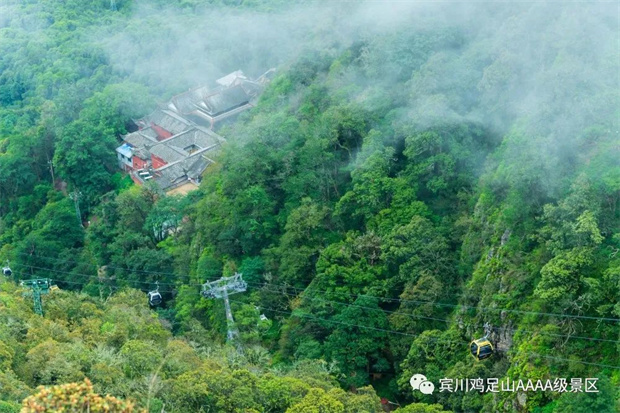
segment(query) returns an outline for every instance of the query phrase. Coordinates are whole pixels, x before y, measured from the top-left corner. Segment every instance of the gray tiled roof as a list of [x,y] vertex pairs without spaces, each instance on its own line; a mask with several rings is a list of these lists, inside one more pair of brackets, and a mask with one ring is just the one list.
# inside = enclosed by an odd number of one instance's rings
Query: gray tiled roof
[[241,81],[240,85],[244,90],[249,97],[253,98],[257,96],[261,93],[263,89],[262,85],[256,82],[246,80],[242,82]]
[[147,120],[152,123],[159,126],[169,132],[175,135],[184,131],[190,128],[191,126],[189,122],[181,117],[177,115],[173,112],[168,110],[157,110],[148,116]]
[[218,93],[208,96],[200,105],[202,109],[212,116],[216,116],[230,110],[248,103],[251,97],[246,92],[240,85],[238,85],[223,90]]
[[242,79],[246,78],[241,70],[238,70],[216,80],[216,83],[222,86],[227,87],[231,86],[238,78]]
[[133,151],[133,155],[138,157],[145,161],[150,159],[150,155],[149,151],[145,148],[144,147],[142,148],[138,148]]
[[139,132],[143,135],[147,137],[152,138],[153,141],[157,141],[158,136],[156,132],[150,127],[146,127],[148,128],[141,129]]
[[[151,139],[146,129],[143,129],[123,136],[123,141],[131,145],[132,147],[137,148],[143,147],[146,145],[151,145],[157,143],[156,139]],[[146,128],[150,131],[153,131],[149,128]]]
[[187,152],[178,150],[177,148],[174,148],[165,143],[161,143],[154,146],[149,149],[150,153],[162,159],[167,163],[173,163],[179,161],[183,159],[189,155]]
[[170,102],[169,108],[178,112],[185,115],[192,112],[196,109],[196,105],[201,102],[208,91],[208,87],[199,87],[173,97]]
[[[211,130],[214,120],[229,117],[250,107],[263,88],[263,80],[255,81],[246,78],[240,70],[216,80],[219,85],[210,90],[206,87],[195,88],[173,97],[164,108],[157,110],[142,120],[137,121],[144,129],[125,136],[124,141],[132,146],[132,154],[148,161],[153,154],[168,163],[156,170],[150,169],[154,180],[163,190],[169,190],[190,180],[197,182],[208,165],[212,163],[211,154],[216,153],[221,147],[221,143],[226,140]],[[156,125],[171,133],[170,137],[150,125]]]
[[134,132],[123,137],[124,141],[132,146],[133,150],[133,154],[145,160],[150,159],[151,153],[170,164],[180,161],[191,155],[186,149],[192,146],[195,151],[200,151],[218,146],[223,140],[220,136],[208,129],[197,127],[193,127],[188,130],[162,141],[157,141],[156,138],[151,138],[147,135],[153,134],[157,135],[149,128]]
[[196,181],[200,180],[201,175],[206,168],[212,161],[200,155],[193,155],[183,160],[171,165],[167,165],[157,170],[157,176],[155,181],[164,191],[188,180],[189,179]]
[[220,141],[217,136],[213,132],[196,129],[191,129],[166,140],[164,144],[183,150],[191,146],[194,146],[200,149],[211,147],[220,143]]

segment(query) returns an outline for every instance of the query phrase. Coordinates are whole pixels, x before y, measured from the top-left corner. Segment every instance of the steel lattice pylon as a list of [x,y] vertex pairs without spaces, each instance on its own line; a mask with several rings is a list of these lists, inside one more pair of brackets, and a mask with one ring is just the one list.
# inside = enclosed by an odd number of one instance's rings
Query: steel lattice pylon
[[237,273],[230,277],[223,277],[217,280],[205,283],[202,287],[202,295],[206,298],[222,298],[224,301],[226,313],[228,331],[227,336],[228,341],[234,341],[238,335],[238,331],[235,326],[229,300],[229,295],[246,291],[247,289],[247,283],[242,278],[242,274]]
[[32,292],[34,311],[37,314],[43,316],[43,308],[42,304],[41,295],[49,293],[51,285],[51,279],[32,279],[30,280],[23,280],[20,284],[31,288]]

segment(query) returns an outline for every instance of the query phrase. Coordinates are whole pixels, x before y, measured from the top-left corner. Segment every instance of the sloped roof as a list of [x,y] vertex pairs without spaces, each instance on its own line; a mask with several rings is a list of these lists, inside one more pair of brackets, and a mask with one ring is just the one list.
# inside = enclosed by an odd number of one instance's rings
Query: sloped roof
[[133,155],[138,157],[145,161],[150,159],[150,154],[146,148],[142,147],[143,148],[138,148],[133,151]]
[[149,152],[165,161],[167,163],[173,163],[179,161],[183,159],[189,155],[187,152],[174,148],[164,143],[159,144],[154,146],[149,149]]
[[116,148],[116,151],[124,156],[128,158],[131,158],[132,156],[132,147],[128,144],[127,143],[123,143],[122,145]]
[[261,93],[263,89],[262,85],[256,82],[246,80],[242,82],[241,81],[240,85],[244,90],[248,96],[253,98],[257,96]]
[[195,180],[199,180],[202,173],[212,161],[209,159],[201,155],[193,155],[181,161],[170,165],[167,165],[157,170],[156,182],[164,191],[172,187],[187,181],[188,179]]
[[223,90],[218,93],[209,96],[204,100],[200,106],[211,116],[216,116],[248,103],[250,99],[250,97],[240,85],[238,85]]
[[159,126],[173,135],[180,133],[190,128],[191,126],[189,122],[171,111],[163,109],[165,110],[157,110],[150,115],[149,115],[147,119],[154,124]]
[[212,162],[211,160],[201,155],[196,158],[190,165],[187,170],[187,174],[190,178],[195,180],[200,179],[201,175],[205,170]]
[[140,130],[138,132],[144,136],[149,137],[147,138],[152,138],[153,142],[157,140],[157,133],[151,127],[147,127]]
[[196,88],[175,96],[170,100],[169,108],[178,112],[182,114],[187,114],[195,110],[197,105],[202,101],[204,96],[208,93],[208,88],[204,86],[202,87]]
[[155,132],[150,128],[146,128],[123,136],[123,141],[128,144],[135,148],[139,148],[143,147],[147,145],[153,145],[157,143],[156,136]]
[[216,83],[220,85],[225,87],[229,87],[233,85],[235,81],[239,78],[243,79],[247,79],[241,70],[237,70],[223,77],[216,80]]
[[199,129],[191,129],[173,137],[167,140],[166,145],[173,146],[176,148],[184,149],[193,145],[200,149],[211,147],[220,143],[220,141],[214,133],[210,131],[206,131]]
[[259,77],[256,81],[261,84],[265,84],[268,83],[275,77],[276,73],[276,69],[275,68],[271,68],[268,70]]

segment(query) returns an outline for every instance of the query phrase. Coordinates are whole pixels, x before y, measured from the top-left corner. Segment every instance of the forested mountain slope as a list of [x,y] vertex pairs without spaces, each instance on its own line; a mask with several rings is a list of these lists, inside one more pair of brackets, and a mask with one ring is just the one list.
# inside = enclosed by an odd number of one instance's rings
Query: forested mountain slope
[[[37,386],[91,380],[96,392],[130,399],[149,411],[381,412],[378,395],[402,406],[402,412],[561,412],[617,412],[620,377],[620,144],[618,118],[617,6],[608,4],[449,5],[193,1],[133,3],[118,0],[114,11],[108,2],[0,2],[0,260],[10,259],[13,282],[36,277],[52,278],[63,290],[44,297],[45,318],[34,315],[16,285],[7,280],[0,292],[0,394],[8,412]],[[114,148],[132,122],[172,95],[240,68],[257,74],[274,65],[279,71],[254,108],[220,131],[228,140],[198,190],[183,197],[164,196],[152,187],[137,187],[117,170]],[[437,385],[442,378],[552,379],[597,378],[599,393],[521,392],[412,392],[408,379],[419,372]],[[200,298],[201,283],[241,271],[249,289],[230,298],[245,355],[225,346],[226,320],[221,301]],[[486,334],[496,347],[494,356],[478,363],[469,353],[469,342]],[[150,312],[144,295],[157,281],[166,306]],[[86,229],[79,224],[69,192],[81,192],[80,203]]]

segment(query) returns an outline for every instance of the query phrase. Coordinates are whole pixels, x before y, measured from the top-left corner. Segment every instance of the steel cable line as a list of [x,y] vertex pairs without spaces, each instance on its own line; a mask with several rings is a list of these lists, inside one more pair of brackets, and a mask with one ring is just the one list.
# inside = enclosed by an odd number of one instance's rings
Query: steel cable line
[[[401,332],[393,330],[342,322],[334,320],[329,320],[318,317],[314,317],[306,314],[300,315],[299,313],[284,311],[262,306],[258,307],[266,310],[289,315],[299,317],[343,325],[384,332],[391,333],[403,336],[415,337],[419,337],[421,334],[413,334]],[[535,357],[540,357],[559,361],[563,361],[573,363],[578,363],[606,368],[620,369],[620,366],[615,366],[606,364],[596,363],[578,360],[573,360],[557,357],[549,356],[531,352],[527,352],[525,353]],[[439,337],[427,341],[430,342],[437,343],[441,342],[446,343],[454,342],[454,340],[445,340]],[[114,289],[119,289],[119,287],[98,283],[93,284]],[[248,304],[244,302],[232,299],[229,301],[241,304]],[[68,284],[85,285],[84,283],[67,282]],[[160,292],[173,292],[166,290],[160,290]],[[61,280],[56,280],[54,281],[65,282]],[[372,309],[376,311],[381,309]]]
[[[620,318],[601,317],[556,313],[542,312],[523,310],[500,308],[471,306],[463,304],[454,304],[430,301],[426,300],[411,300],[399,298],[373,296],[366,294],[354,294],[343,292],[338,292],[341,294],[356,297],[362,295],[370,298],[374,298],[385,301],[398,302],[402,302],[418,304],[429,304],[441,307],[462,308],[478,310],[501,311],[521,314],[538,315],[566,318],[620,322]],[[273,283],[263,283],[263,285],[273,285],[295,290],[308,294],[313,292],[324,293],[329,291],[317,289],[301,289],[290,285]],[[64,272],[41,267],[31,266],[33,268],[59,272],[72,275],[77,273]],[[69,262],[76,263],[75,261],[50,258],[59,262]],[[133,271],[133,270],[121,267],[117,267],[107,266],[110,268],[116,268],[128,271]],[[186,283],[182,285],[202,286],[202,284],[190,283]],[[162,285],[169,285],[178,286],[175,283],[159,283]],[[42,258],[49,258],[44,256],[34,255],[27,255]],[[345,285],[336,285],[336,287],[349,287]],[[147,271],[140,271],[146,273],[151,273]],[[308,287],[312,288],[312,282]],[[190,277],[186,274],[176,274],[183,275]],[[252,283],[256,286],[261,284]],[[169,273],[162,273],[165,274],[176,275]]]
[[[359,294],[341,293],[353,297],[364,296],[390,302],[413,303],[420,305],[423,304],[428,304],[440,306],[449,306],[453,308],[463,307],[473,309],[504,311],[524,312],[525,311],[482,307],[478,307],[455,304],[436,303],[431,301],[398,299],[389,297],[380,297],[363,294]],[[281,286],[287,289],[292,289],[307,294],[315,292],[320,292],[324,293],[329,291],[323,290],[306,290],[287,285],[271,283],[265,283],[261,284],[255,283],[249,283],[247,284],[263,288],[267,286]],[[19,265],[59,273],[75,276],[92,278],[93,279],[99,279],[98,276],[84,274],[51,269],[49,268],[34,266],[26,264],[17,264]],[[600,317],[583,316],[548,313],[544,313],[528,311],[527,313],[546,315],[553,315],[574,318],[601,319],[602,320],[620,320]],[[542,333],[550,336],[554,336],[576,338],[581,336],[562,335],[551,333]],[[129,283],[134,283],[150,285],[154,283],[146,281],[126,281]],[[167,285],[177,287],[179,284],[162,282],[160,285]],[[595,341],[611,341],[606,339],[599,339],[592,337],[587,337]],[[191,283],[181,284],[201,287],[202,284]],[[268,290],[272,292],[283,293],[282,291]],[[70,262],[72,261],[61,260],[60,261]]]
[[[521,332],[544,335],[555,337],[563,337],[569,339],[582,339],[592,341],[619,343],[619,341],[599,338],[540,332],[536,332],[522,329],[513,329],[502,327],[496,327],[496,329],[504,331]],[[386,313],[396,313],[396,311],[384,310],[385,309],[367,307],[330,300],[326,300],[315,297],[304,297],[306,298],[319,301],[356,307],[376,311],[382,311]],[[26,265],[25,266],[53,272],[66,274],[80,277],[84,277],[95,280],[100,280],[100,277],[96,276],[55,270],[36,266]],[[449,320],[407,313],[398,313],[412,318],[425,319],[448,323]],[[152,285],[152,282],[142,281],[134,281],[126,280],[127,283]],[[298,296],[281,291],[266,289],[269,291],[284,294],[288,296]],[[265,284],[247,283],[250,285],[266,287],[274,284]],[[69,282],[61,280],[56,280],[59,282],[64,282],[76,285],[84,285],[87,283],[81,283]],[[160,285],[169,285],[176,286],[176,284],[168,283],[160,283]],[[158,290],[161,292],[168,292],[172,293],[174,291],[168,290]],[[188,285],[202,286],[202,284],[184,284]],[[141,286],[136,289],[145,290]],[[473,327],[482,327],[479,325],[473,325]],[[394,301],[388,297],[387,301]],[[370,298],[376,298],[378,297],[366,296]],[[105,280],[113,280],[108,278]]]
[[[463,304],[453,304],[421,300],[412,300],[397,298],[372,296],[367,294],[354,294],[343,292],[338,292],[336,293],[355,297],[360,296],[364,296],[386,301],[403,302],[422,304],[431,304],[436,306],[440,306],[456,308],[462,307],[462,308],[483,310],[500,311],[510,312],[524,314],[549,316],[558,317],[608,321],[616,322],[620,322],[620,318],[601,317],[591,316],[575,315],[560,313],[553,313],[522,310],[500,308],[486,307],[470,306]],[[301,289],[291,286],[285,286],[284,287],[307,293],[318,292],[329,292],[326,290],[313,290]],[[274,283],[263,283],[266,285],[279,285]],[[348,287],[345,285],[335,285],[338,287]],[[312,286],[312,282],[308,287],[309,288]]]
[[[351,307],[380,311],[391,314],[399,312],[395,311],[378,308],[367,307],[345,302],[322,299],[318,297],[307,297],[299,295],[289,293],[277,290],[273,290],[266,288],[264,288],[268,291],[276,293],[280,293],[286,295],[290,297],[297,297],[314,301],[319,301],[329,303],[339,304]],[[420,315],[416,315],[407,313],[398,313],[401,314],[406,315],[414,317],[443,322],[449,322],[449,320],[424,316]],[[252,285],[256,286],[261,284],[246,282],[248,285]],[[363,297],[366,295],[361,295],[358,297]]]
[[[21,267],[31,267],[53,272],[67,274],[83,278],[87,278],[99,281],[99,283],[92,283],[95,285],[103,286],[117,290],[123,286],[117,286],[101,283],[101,281],[117,281],[110,278],[101,278],[101,277],[83,274],[72,273],[50,269],[25,265],[18,265]],[[57,279],[50,277],[45,277],[51,279],[56,282],[66,284],[78,285],[83,287],[87,285],[87,282],[79,282]],[[132,283],[137,284],[143,284],[152,285],[152,282],[140,281],[122,280],[130,285]],[[151,289],[144,287],[139,287],[128,285],[129,287],[137,289],[141,291],[148,291]],[[32,274],[16,271],[13,273],[30,277]],[[159,289],[159,292],[169,292],[173,294],[174,290],[165,290]],[[174,284],[165,283],[169,286]]]
[[[331,300],[327,300],[316,297],[303,297],[314,301],[318,301],[330,303],[376,311],[381,311],[385,313],[391,314],[395,313],[417,319],[425,319],[447,323],[451,320],[388,310],[363,306]],[[561,337],[569,339],[578,339],[603,342],[619,343],[620,341],[601,338],[542,332],[538,332],[522,329],[513,329],[505,327],[495,327],[495,329],[503,331],[520,332],[544,335],[554,337]],[[97,276],[60,271],[27,265],[20,265],[55,272],[67,274],[99,281],[102,279]],[[270,289],[266,291],[283,294],[292,297],[298,297],[298,295],[294,295],[286,292]],[[152,285],[152,282],[142,281],[136,281],[124,280],[129,283]],[[60,280],[56,280],[58,282],[84,286],[88,283],[80,283]],[[248,282],[249,285],[266,287],[274,284],[260,284]],[[160,289],[159,292],[166,293],[173,293],[175,290],[168,290]],[[176,287],[176,285],[171,283],[160,283],[160,285],[171,285]],[[147,289],[140,287],[132,287],[146,292]],[[202,284],[185,284],[183,285],[202,286]],[[470,324],[470,326],[478,328],[483,326],[477,325]],[[115,281],[109,278],[105,278],[106,281]],[[372,298],[378,298],[373,296],[360,295]]]
[[[401,315],[416,318],[425,319],[449,323],[451,320],[431,317],[403,312],[388,310],[380,308],[375,308],[348,303],[340,302],[342,301],[327,300],[317,297],[308,297],[291,294],[280,291],[267,289],[268,291],[280,293],[292,297],[298,297],[315,301],[338,304],[350,307],[354,307],[374,311],[381,311],[385,313]],[[616,343],[620,343],[620,340],[614,340],[566,334],[550,333],[539,331],[526,330],[521,328],[515,329],[504,327],[493,327],[497,330],[516,332],[520,332],[550,336],[555,337],[563,337],[569,339],[578,339],[603,342]],[[468,324],[472,327],[484,327],[478,324],[478,325]],[[250,285],[257,285],[253,283],[247,283]]]
[[[61,262],[77,264],[82,264],[82,262],[71,260],[44,256],[36,254],[30,254],[15,252],[13,252],[14,254],[27,257],[31,257],[40,258],[57,262]],[[165,272],[152,271],[140,270],[136,270],[126,267],[113,266],[109,265],[105,265],[106,267],[114,269],[120,269],[126,271],[150,274],[163,275],[178,276],[178,274]]]
[[[355,327],[397,334],[414,337],[419,337],[420,335],[409,334],[387,329],[373,327],[356,324],[341,322],[334,320],[329,320],[317,317],[310,316],[310,315],[284,311],[267,307],[259,306],[262,309],[279,313],[286,314],[296,317],[306,318],[321,321]],[[544,355],[532,352],[522,352],[535,357],[539,357],[573,363],[579,363],[589,365],[597,366],[605,368],[620,369],[620,366],[611,365],[577,360],[573,360],[557,357]],[[427,341],[429,342],[440,342],[441,338],[440,337]],[[246,304],[240,301],[231,299],[231,302]],[[455,340],[445,340],[444,343],[453,342]]]
[[[17,264],[18,267],[23,267],[32,268],[40,270],[80,277],[86,277],[94,279],[100,279],[101,277],[95,275],[91,275],[80,273],[57,270],[49,268],[30,265],[31,264]],[[130,283],[149,284],[155,284],[155,282],[143,281],[134,280],[136,281],[122,280]],[[166,285],[177,286],[177,284],[171,283],[159,282],[160,285]],[[105,280],[116,281],[115,279],[106,276]],[[182,284],[185,285],[203,285],[201,284]],[[65,282],[67,281],[61,280],[57,280],[61,282]],[[25,274],[30,276],[33,274]]]
[[[110,288],[111,289],[116,291],[121,289],[125,287],[121,286],[115,286],[99,283],[93,283],[92,285]],[[83,286],[87,285],[88,284],[77,282],[66,281],[55,279],[50,279],[53,281],[59,283],[64,283]],[[161,294],[161,292],[168,293],[173,293],[173,291],[171,290],[164,290],[160,289],[158,290]],[[141,288],[130,287],[143,292],[145,292],[149,290],[139,289]]]
[[[106,287],[115,290],[119,290],[125,286],[119,286],[104,284],[100,281],[113,281],[112,279],[106,278],[102,280],[98,277],[94,276],[87,276],[98,280],[98,283],[91,283],[94,285]],[[85,282],[79,282],[63,280],[53,278],[49,277],[45,277],[57,283],[76,285],[84,287],[89,284]],[[25,276],[31,276],[32,274],[25,273],[17,271],[13,271],[14,274]],[[142,291],[148,291],[148,289],[144,289],[140,287],[136,287],[129,285],[129,287]],[[171,290],[164,290],[160,289],[159,292],[169,292],[171,293],[175,291]],[[130,283],[134,281],[126,281]]]

